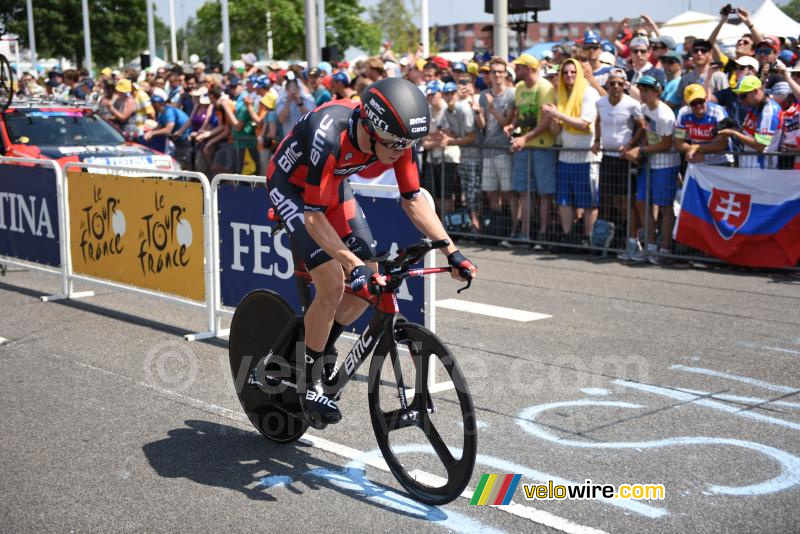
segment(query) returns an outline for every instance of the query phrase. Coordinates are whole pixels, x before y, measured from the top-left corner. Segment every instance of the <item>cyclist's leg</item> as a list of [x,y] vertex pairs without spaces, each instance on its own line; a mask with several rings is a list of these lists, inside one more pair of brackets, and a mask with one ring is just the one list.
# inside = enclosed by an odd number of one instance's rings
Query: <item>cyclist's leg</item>
[[[377,255],[375,248],[376,244],[366,219],[348,182],[343,179],[340,194],[340,204],[325,214],[349,250],[361,259],[375,272],[378,268],[376,263],[367,261]],[[342,298],[335,315],[335,322],[342,326],[347,326],[360,317],[369,305],[364,300],[346,293]],[[329,340],[328,345],[332,345],[335,339]]]

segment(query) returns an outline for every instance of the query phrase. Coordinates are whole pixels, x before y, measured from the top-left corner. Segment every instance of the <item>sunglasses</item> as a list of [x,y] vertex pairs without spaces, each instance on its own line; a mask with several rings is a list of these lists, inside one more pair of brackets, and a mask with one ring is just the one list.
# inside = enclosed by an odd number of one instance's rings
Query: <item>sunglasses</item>
[[647,50],[645,49],[632,49],[631,52],[633,54],[647,54]]
[[700,47],[698,48],[693,48],[692,51],[693,54],[705,54],[709,53],[709,49]]
[[471,83],[470,80],[459,80],[458,83],[459,85],[463,85],[465,86],[470,84]]
[[586,45],[582,47],[584,50],[588,50],[592,51],[599,50],[601,47],[598,45]]
[[744,40],[739,40],[738,42],[737,40],[737,45],[748,45],[748,46],[753,44],[752,41]]
[[693,108],[695,107],[704,106],[706,102],[704,102],[706,101],[701,99],[697,99],[688,104],[690,105],[689,106]]
[[743,93],[738,95],[739,100],[746,100],[748,97],[753,91],[749,91],[751,92]]
[[737,65],[734,68],[735,71],[739,71],[744,70],[750,67]]
[[498,70],[492,70],[491,73],[495,75],[506,75],[507,73],[507,71],[503,70],[502,71]]
[[607,83],[608,88],[609,87],[624,87],[624,82],[616,81],[611,81]]
[[665,45],[653,45],[653,49],[656,50],[666,50],[667,48],[667,46]]
[[371,120],[362,118],[362,120],[367,127],[367,131],[372,138],[378,143],[391,150],[404,150],[412,147],[420,140],[399,137],[380,129],[376,128]]
[[769,55],[774,53],[776,52],[772,49],[760,49],[755,51],[756,55],[765,55],[763,56]]

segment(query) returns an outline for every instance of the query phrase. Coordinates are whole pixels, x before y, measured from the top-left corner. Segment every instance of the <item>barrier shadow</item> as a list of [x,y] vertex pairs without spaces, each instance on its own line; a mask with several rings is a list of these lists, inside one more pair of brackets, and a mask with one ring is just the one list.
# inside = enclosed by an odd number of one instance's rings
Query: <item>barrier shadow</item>
[[398,488],[392,488],[367,479],[362,468],[348,468],[325,461],[314,453],[321,451],[302,441],[289,444],[274,444],[255,432],[208,421],[187,420],[184,427],[170,430],[166,438],[143,445],[143,451],[150,465],[159,476],[166,478],[183,478],[199,484],[238,491],[255,501],[280,503],[280,494],[286,491],[299,495],[311,491],[332,490],[350,498],[380,509],[408,517],[430,521],[442,521],[448,518],[447,513],[438,508],[415,502]]

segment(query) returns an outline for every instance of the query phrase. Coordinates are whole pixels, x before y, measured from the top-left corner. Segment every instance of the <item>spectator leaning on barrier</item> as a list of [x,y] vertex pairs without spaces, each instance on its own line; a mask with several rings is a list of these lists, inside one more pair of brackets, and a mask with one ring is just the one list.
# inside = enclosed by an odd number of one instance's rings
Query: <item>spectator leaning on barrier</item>
[[[173,156],[187,168],[190,149],[189,132],[182,126],[190,124],[189,117],[181,110],[167,103],[167,93],[161,90],[153,94],[151,101],[157,115],[158,127],[145,133],[144,140],[150,142],[155,141],[159,144],[155,148]],[[169,150],[169,144],[170,136],[174,146],[174,151]]]
[[705,90],[700,84],[692,84],[686,87],[683,99],[687,104],[680,109],[677,115],[674,137],[676,149],[685,155],[686,161],[690,163],[705,163],[709,165],[732,166],[734,157],[730,154],[720,154],[720,152],[731,151],[727,137],[716,135],[720,125],[729,116],[724,108],[712,102],[707,102],[707,95]]
[[[674,221],[673,201],[675,197],[680,160],[679,154],[673,152],[673,138],[675,126],[675,115],[669,106],[660,99],[661,85],[654,77],[644,76],[637,81],[643,101],[642,112],[644,117],[645,143],[639,147],[634,147],[624,153],[625,158],[637,163],[643,155],[647,158],[647,162],[641,165],[637,180],[637,208],[641,222],[648,218],[645,253],[636,255],[631,259],[636,262],[650,261],[655,264],[662,262],[660,254],[670,253],[672,241],[672,229]],[[661,219],[660,234],[660,251],[655,244],[655,227],[659,214]],[[650,206],[658,206],[658,212]],[[645,205],[649,197],[650,205]]]
[[224,105],[220,108],[226,115],[226,119],[231,126],[232,140],[236,156],[236,161],[233,171],[241,174],[245,168],[246,158],[248,154],[256,173],[260,170],[258,166],[259,157],[257,151],[256,122],[251,115],[251,111],[255,115],[254,103],[252,97],[248,94],[243,94],[243,87],[239,80],[232,79],[229,85],[230,96],[235,102],[234,106]]
[[540,76],[539,63],[537,59],[527,54],[523,54],[513,62],[517,68],[520,80],[515,87],[515,106],[511,124],[505,128],[512,133],[518,126],[520,134],[512,140],[511,149],[514,153],[512,186],[515,194],[512,198],[512,234],[519,230],[519,237],[529,237],[530,208],[534,205],[534,194],[538,195],[539,219],[537,240],[546,242],[550,216],[550,209],[556,189],[556,153],[552,148],[556,139],[550,130],[550,119],[544,117],[541,106],[555,104],[555,90],[552,84]]
[[550,104],[542,106],[543,118],[551,120],[550,131],[556,135],[561,134],[563,149],[558,156],[556,192],[562,231],[561,242],[578,242],[573,237],[572,228],[577,208],[583,208],[582,217],[586,241],[589,241],[593,225],[597,217],[598,195],[598,172],[592,169],[592,163],[598,161],[600,156],[592,153],[593,136],[597,113],[597,103],[599,95],[584,78],[580,62],[575,59],[567,59],[560,67],[557,91],[557,106]]
[[479,214],[481,206],[481,153],[479,145],[482,141],[480,133],[476,123],[476,115],[480,112],[479,95],[475,94],[475,88],[472,75],[467,72],[456,71],[455,76],[458,87],[457,95],[459,100],[458,104],[466,113],[465,125],[467,134],[474,134],[470,142],[461,146],[461,160],[458,169],[463,194],[470,213],[471,225],[470,229],[474,234],[480,230]]
[[633,254],[642,248],[636,237],[638,229],[638,218],[629,199],[635,195],[635,184],[632,180],[629,170],[629,162],[620,156],[637,144],[642,135],[636,135],[643,117],[640,103],[628,95],[624,93],[627,77],[624,70],[617,68],[609,72],[606,86],[608,94],[597,101],[598,114],[592,151],[598,155],[602,150],[602,158],[599,171],[600,205],[603,211],[600,215],[619,224],[625,220],[626,214],[631,214],[631,232],[628,247],[620,257],[625,260],[630,260]]
[[[780,106],[765,93],[761,80],[755,76],[747,76],[740,80],[733,92],[737,95],[748,112],[741,131],[729,128],[719,131],[719,135],[729,137],[740,141],[744,146],[744,152],[776,152],[778,148],[783,125],[783,112]],[[739,167],[775,168],[778,158],[761,156],[743,156],[739,157]]]
[[482,190],[487,193],[493,221],[498,221],[503,207],[508,206],[512,194],[511,171],[511,162],[509,156],[510,142],[503,129],[510,123],[514,104],[515,90],[506,86],[507,69],[507,60],[496,56],[491,58],[489,64],[492,80],[492,84],[490,88],[481,92],[479,112],[476,116],[476,124],[483,132]]
[[231,126],[228,117],[229,113],[224,108],[233,108],[234,104],[218,85],[213,85],[208,92],[208,96],[216,112],[218,124],[214,129],[200,133],[196,138],[198,142],[205,142],[201,152],[204,158],[203,167],[209,167],[211,176],[224,172],[233,172],[235,165],[235,152],[231,143]]
[[[748,111],[742,103],[731,87],[710,94],[710,101],[719,104],[725,108],[730,119],[741,129]],[[735,77],[740,79],[749,76],[756,76],[759,68],[758,60],[750,56],[743,56],[731,62],[734,66]],[[741,150],[741,145],[738,141],[734,140],[734,148],[737,152]]]
[[430,122],[429,135],[423,139],[421,145],[424,150],[423,167],[423,184],[433,197],[440,215],[452,211],[456,177],[454,165],[444,165],[444,154],[441,131],[443,127],[445,111],[447,106],[441,95],[445,84],[438,80],[433,80],[427,83],[426,95],[430,111]]
[[[471,109],[460,104],[457,94],[458,88],[456,82],[450,81],[444,84],[442,95],[446,108],[440,125],[439,136],[439,141],[444,153],[444,166],[446,189],[447,185],[451,184],[454,199],[459,196],[459,178],[458,169],[463,162],[463,153],[466,147],[477,139],[474,123],[474,118]],[[453,203],[448,206],[446,202],[445,211],[453,209]]]

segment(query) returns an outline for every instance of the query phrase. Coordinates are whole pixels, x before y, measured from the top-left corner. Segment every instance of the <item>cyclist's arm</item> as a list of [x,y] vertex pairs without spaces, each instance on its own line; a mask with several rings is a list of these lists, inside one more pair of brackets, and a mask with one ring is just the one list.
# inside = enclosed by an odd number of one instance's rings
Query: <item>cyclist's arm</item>
[[448,235],[436,213],[425,198],[419,194],[410,199],[403,197],[401,204],[406,214],[415,226],[427,237],[432,240],[448,239],[451,243],[445,248],[440,250],[446,255],[458,250]]

